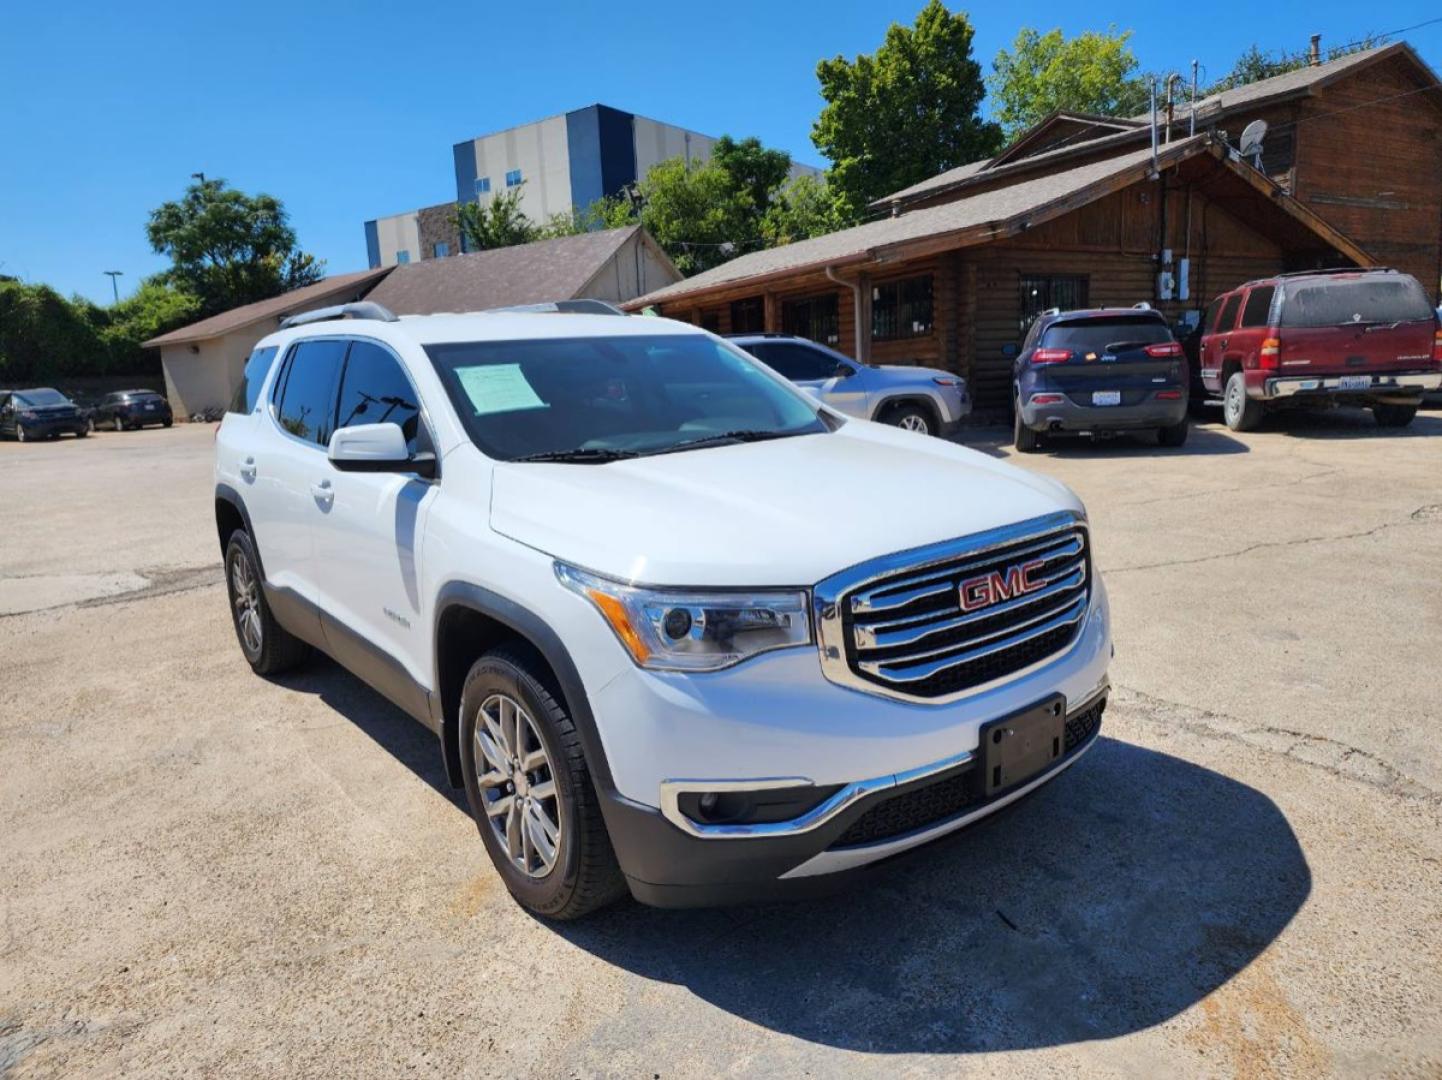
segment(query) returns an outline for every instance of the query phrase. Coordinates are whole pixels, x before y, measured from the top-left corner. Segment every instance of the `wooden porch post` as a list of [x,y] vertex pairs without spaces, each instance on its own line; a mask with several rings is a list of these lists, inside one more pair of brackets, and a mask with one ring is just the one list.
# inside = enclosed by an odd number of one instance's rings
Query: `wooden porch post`
[[871,351],[872,307],[872,292],[869,273],[863,272],[858,275],[857,283],[854,291],[855,357],[858,362],[865,364],[870,363]]
[[763,331],[774,333],[781,331],[780,308],[776,294],[770,290],[763,294]]

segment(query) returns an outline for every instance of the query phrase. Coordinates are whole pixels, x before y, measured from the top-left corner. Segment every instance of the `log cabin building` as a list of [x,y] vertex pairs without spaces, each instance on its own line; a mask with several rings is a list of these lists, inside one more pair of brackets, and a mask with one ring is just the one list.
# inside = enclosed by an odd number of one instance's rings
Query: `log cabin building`
[[[1006,409],[1010,399],[1010,352],[1035,314],[1050,307],[1127,306],[1146,300],[1178,322],[1196,319],[1212,297],[1254,277],[1321,266],[1390,265],[1414,274],[1435,295],[1442,277],[1442,84],[1408,46],[1400,44],[1353,54],[1198,101],[1195,137],[1185,114],[1160,127],[1155,152],[1148,121],[1053,113],[993,159],[960,167],[882,199],[872,209],[885,216],[839,232],[747,255],[625,304],[631,310],[651,308],[722,333],[777,331],[807,336],[870,363],[922,363],[964,374],[981,410]],[[1233,146],[1244,125],[1260,117],[1270,121],[1260,164],[1242,160]]]

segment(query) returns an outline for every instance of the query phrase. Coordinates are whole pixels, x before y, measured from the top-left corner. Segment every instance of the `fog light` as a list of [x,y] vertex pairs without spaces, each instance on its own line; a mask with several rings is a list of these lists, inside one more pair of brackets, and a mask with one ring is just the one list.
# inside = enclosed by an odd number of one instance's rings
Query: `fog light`
[[708,792],[701,795],[699,799],[699,808],[703,815],[710,817],[715,811],[719,801],[719,795],[714,792]]

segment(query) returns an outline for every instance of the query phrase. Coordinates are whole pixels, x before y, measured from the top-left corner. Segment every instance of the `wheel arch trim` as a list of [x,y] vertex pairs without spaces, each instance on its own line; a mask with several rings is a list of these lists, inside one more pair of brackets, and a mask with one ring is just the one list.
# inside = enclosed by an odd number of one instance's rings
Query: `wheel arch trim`
[[219,513],[221,504],[228,504],[238,511],[246,532],[250,539],[255,555],[257,566],[262,582],[266,580],[263,557],[251,519],[243,498],[230,484],[217,483],[215,489],[215,498],[218,536],[223,561],[225,556],[226,542],[224,537],[219,535],[220,524]]

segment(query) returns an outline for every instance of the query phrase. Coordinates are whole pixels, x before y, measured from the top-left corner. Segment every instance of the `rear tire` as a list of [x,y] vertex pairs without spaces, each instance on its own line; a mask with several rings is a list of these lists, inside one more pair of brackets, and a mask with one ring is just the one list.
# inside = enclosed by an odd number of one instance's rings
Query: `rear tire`
[[1408,426],[1414,418],[1418,410],[1418,405],[1377,404],[1370,407],[1378,427],[1389,428],[1402,428]]
[[27,442],[27,437],[26,432],[22,426],[17,425],[16,430],[16,438],[18,442]]
[[1244,432],[1255,430],[1260,424],[1263,413],[1263,406],[1247,396],[1244,375],[1241,371],[1234,371],[1227,380],[1223,407],[1224,419],[1228,428],[1233,431]]
[[[467,799],[488,854],[515,901],[536,915],[559,920],[573,920],[618,900],[628,891],[609,838],[577,728],[546,676],[544,665],[529,650],[502,648],[485,654],[472,665],[462,690],[460,708],[460,754]],[[509,777],[494,759],[512,762]]]
[[125,429],[124,423],[121,417],[118,414],[113,417],[113,427],[116,432],[123,432]]
[[264,594],[258,560],[252,543],[247,533],[239,529],[232,533],[226,548],[225,568],[227,589],[233,625],[244,656],[256,674],[269,677],[293,668],[308,658],[310,647],[287,631],[275,620]]
[[87,426],[79,429],[75,432],[75,436],[82,439],[87,437],[90,431],[88,424]]
[[1017,407],[1014,416],[1014,443],[1016,450],[1020,453],[1036,453],[1041,447],[1041,439],[1038,433],[1024,424],[1021,412]]
[[172,427],[173,423],[173,419],[167,419],[162,422],[162,426],[167,429]]
[[1158,429],[1158,436],[1159,444],[1166,447],[1179,447],[1185,444],[1188,437],[1190,424],[1185,418],[1180,423]]

